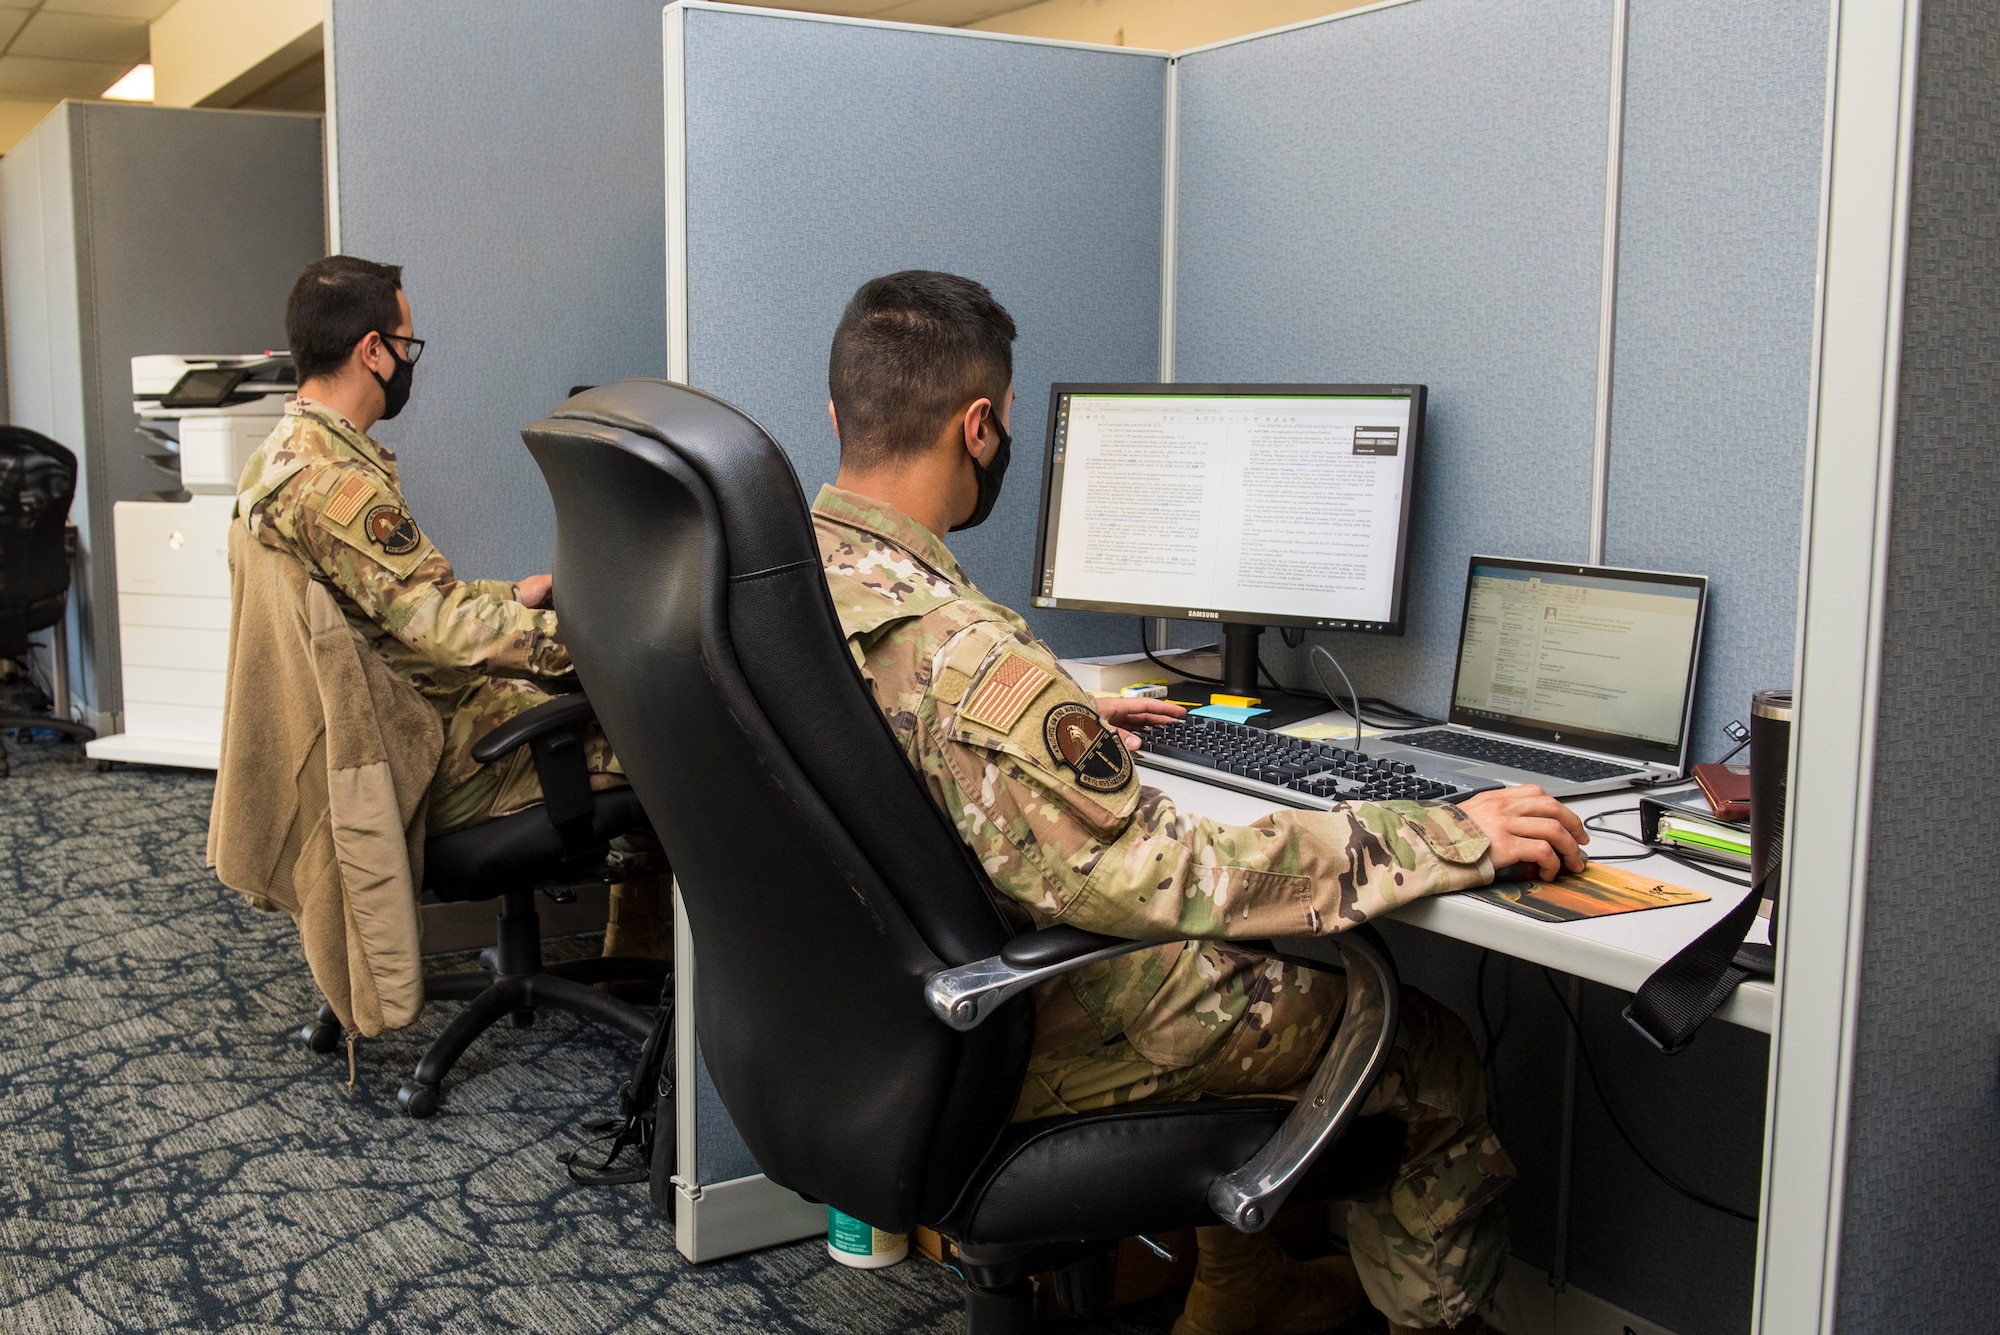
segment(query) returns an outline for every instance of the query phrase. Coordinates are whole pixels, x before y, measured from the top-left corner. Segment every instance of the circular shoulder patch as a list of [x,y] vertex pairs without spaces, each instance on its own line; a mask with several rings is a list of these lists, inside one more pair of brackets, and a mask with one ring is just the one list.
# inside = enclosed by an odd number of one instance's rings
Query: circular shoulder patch
[[380,505],[371,510],[366,517],[364,529],[369,539],[390,555],[399,556],[415,551],[421,542],[421,536],[412,519],[395,505]]
[[1052,760],[1072,771],[1081,787],[1101,792],[1115,792],[1125,787],[1133,778],[1134,764],[1115,730],[1105,725],[1094,710],[1074,702],[1064,702],[1051,709],[1044,720],[1044,740]]

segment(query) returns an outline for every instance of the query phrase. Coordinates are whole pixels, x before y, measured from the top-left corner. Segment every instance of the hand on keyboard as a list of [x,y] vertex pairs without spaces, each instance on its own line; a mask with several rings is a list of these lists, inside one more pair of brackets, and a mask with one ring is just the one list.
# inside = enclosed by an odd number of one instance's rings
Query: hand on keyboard
[[1164,700],[1144,697],[1100,697],[1094,701],[1100,717],[1107,723],[1118,729],[1128,749],[1139,750],[1142,744],[1138,729],[1178,722],[1187,714],[1185,707]]
[[1490,858],[1496,868],[1522,867],[1536,871],[1543,880],[1551,880],[1564,870],[1581,871],[1587,863],[1579,845],[1589,843],[1589,834],[1576,814],[1537,785],[1525,785],[1475,794],[1456,803],[1459,809],[1478,824],[1491,842]]

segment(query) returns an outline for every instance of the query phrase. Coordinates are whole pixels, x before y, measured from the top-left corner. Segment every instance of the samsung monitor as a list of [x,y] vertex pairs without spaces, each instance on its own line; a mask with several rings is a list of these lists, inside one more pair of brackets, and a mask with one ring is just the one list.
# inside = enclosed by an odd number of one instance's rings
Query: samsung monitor
[[1424,385],[1066,384],[1052,386],[1033,604],[1217,623],[1225,628],[1225,679],[1228,689],[1256,694],[1256,635],[1266,626],[1402,634],[1412,485],[1421,445],[1426,391]]

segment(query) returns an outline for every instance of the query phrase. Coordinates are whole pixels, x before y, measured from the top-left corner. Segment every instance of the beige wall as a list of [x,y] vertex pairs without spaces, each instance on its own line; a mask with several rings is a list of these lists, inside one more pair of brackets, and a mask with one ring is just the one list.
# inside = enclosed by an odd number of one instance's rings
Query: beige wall
[[1033,36],[1176,51],[1354,8],[1372,0],[1044,0],[1040,3],[965,26],[977,29]]
[[17,143],[58,104],[52,101],[32,101],[0,100],[0,154],[10,152]]
[[155,104],[165,106],[233,106],[320,54],[323,0],[182,0],[151,24],[151,46],[155,77]]

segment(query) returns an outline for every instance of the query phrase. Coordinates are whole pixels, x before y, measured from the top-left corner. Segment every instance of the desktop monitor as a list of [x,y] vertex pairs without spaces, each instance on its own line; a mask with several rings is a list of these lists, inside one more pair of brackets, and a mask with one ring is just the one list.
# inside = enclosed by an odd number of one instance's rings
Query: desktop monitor
[[1257,695],[1256,638],[1264,626],[1402,634],[1412,484],[1421,444],[1426,390],[1422,385],[1069,384],[1052,386],[1033,604],[1220,623],[1225,633],[1225,690]]

